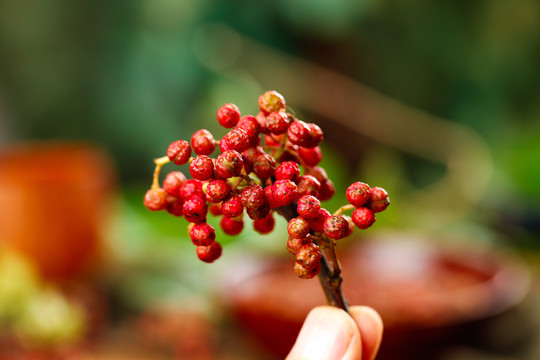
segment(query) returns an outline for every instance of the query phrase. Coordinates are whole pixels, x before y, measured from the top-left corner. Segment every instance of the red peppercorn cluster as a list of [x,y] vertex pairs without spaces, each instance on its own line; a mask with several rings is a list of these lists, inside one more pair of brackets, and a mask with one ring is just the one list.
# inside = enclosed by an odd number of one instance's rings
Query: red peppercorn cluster
[[[347,190],[346,196],[350,204],[343,207],[333,214],[321,206],[321,202],[330,199],[335,193],[334,185],[322,167],[318,166],[323,156],[319,145],[323,139],[323,131],[315,124],[302,121],[287,111],[285,99],[275,91],[267,91],[258,98],[260,112],[255,115],[242,115],[236,105],[229,103],[220,107],[216,115],[218,123],[229,130],[220,140],[216,140],[211,132],[205,129],[196,130],[190,141],[176,140],[169,145],[165,157],[157,159],[153,185],[144,196],[144,205],[151,210],[165,210],[175,216],[183,216],[189,223],[189,235],[195,247],[198,258],[206,262],[213,262],[222,255],[222,247],[216,240],[215,228],[207,222],[208,211],[214,216],[220,216],[219,225],[225,234],[236,235],[243,231],[245,215],[252,220],[255,231],[265,235],[273,230],[275,224],[274,213],[291,214],[286,208],[296,215],[289,219],[287,249],[296,256],[295,271],[300,278],[311,278],[319,273],[323,256],[320,243],[337,240],[352,234],[355,225],[364,230],[375,222],[375,213],[384,210],[389,204],[388,196],[383,189],[358,182],[351,185]],[[178,165],[189,164],[190,180],[181,171],[173,171],[167,174],[160,187],[158,179],[161,166],[168,162]],[[355,208],[351,217],[341,214],[346,210]],[[211,157],[217,148],[219,154]]]

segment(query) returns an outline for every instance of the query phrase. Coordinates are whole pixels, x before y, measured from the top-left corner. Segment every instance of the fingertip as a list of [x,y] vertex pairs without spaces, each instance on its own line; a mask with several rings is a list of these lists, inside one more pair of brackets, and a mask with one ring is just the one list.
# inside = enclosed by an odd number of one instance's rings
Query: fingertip
[[381,343],[383,334],[383,329],[384,327],[383,322],[380,316],[373,308],[365,306],[352,306],[349,310],[351,316],[356,323],[360,331],[362,347],[362,360],[370,360],[375,358]]

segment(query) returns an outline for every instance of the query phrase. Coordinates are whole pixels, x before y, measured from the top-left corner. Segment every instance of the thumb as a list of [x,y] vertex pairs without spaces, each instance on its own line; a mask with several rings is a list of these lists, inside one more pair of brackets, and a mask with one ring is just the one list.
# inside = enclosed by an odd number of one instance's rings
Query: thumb
[[344,311],[335,307],[327,306],[321,306],[313,309],[308,315],[296,341],[286,360],[354,360],[361,359],[362,355],[362,349],[359,330],[357,325],[351,317]]

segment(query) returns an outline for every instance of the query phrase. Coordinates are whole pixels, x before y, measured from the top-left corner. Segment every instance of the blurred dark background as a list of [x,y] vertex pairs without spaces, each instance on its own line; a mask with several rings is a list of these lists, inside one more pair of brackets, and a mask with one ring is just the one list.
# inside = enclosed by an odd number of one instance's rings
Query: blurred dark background
[[[386,187],[392,198],[392,211],[376,222],[381,230],[407,230],[452,235],[516,250],[535,262],[540,245],[540,3],[536,0],[416,1],[390,0],[324,0],[272,1],[160,0],[78,1],[0,0],[0,144],[7,146],[12,143],[69,139],[86,140],[99,145],[111,155],[117,173],[120,204],[119,219],[110,232],[111,245],[126,259],[140,259],[176,248],[177,219],[159,217],[144,210],[141,199],[151,182],[154,158],[163,156],[170,141],[187,138],[202,126],[215,133],[217,139],[225,133],[215,121],[215,110],[224,103],[233,102],[245,113],[256,114],[258,95],[271,88],[281,92],[302,118],[320,124],[325,134],[323,162],[339,193],[328,207],[334,211],[344,199],[343,191],[353,178]],[[130,295],[166,289],[171,283],[170,282],[123,282]],[[256,248],[248,232],[247,243]]]

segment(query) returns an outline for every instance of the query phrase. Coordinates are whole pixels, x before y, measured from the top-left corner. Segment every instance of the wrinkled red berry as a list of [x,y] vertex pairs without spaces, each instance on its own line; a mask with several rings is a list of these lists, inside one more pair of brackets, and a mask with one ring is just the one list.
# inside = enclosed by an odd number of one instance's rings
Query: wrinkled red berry
[[267,201],[264,194],[264,190],[260,185],[255,184],[247,187],[242,191],[241,196],[242,204],[247,208],[257,209],[264,205]]
[[310,279],[316,276],[317,276],[320,271],[321,266],[319,262],[319,266],[312,269],[307,269],[297,262],[295,262],[294,269],[295,272],[298,277],[302,279]]
[[319,193],[321,186],[320,182],[312,175],[301,175],[296,181],[298,188],[299,193],[301,196],[306,195],[311,195],[317,197]]
[[306,237],[309,233],[310,229],[308,221],[305,218],[301,217],[295,217],[297,218],[293,218],[288,222],[287,229],[288,235],[293,238],[302,238]]
[[321,208],[321,204],[319,200],[315,197],[311,195],[304,195],[298,199],[298,203],[297,210],[299,215],[306,219],[308,219],[317,216]]
[[270,210],[270,203],[267,201],[263,203],[263,205],[257,208],[246,208],[246,212],[250,218],[250,219],[255,220],[262,219],[266,217],[269,214]]
[[346,197],[349,203],[354,206],[357,207],[363,206],[370,198],[370,188],[368,184],[361,182],[355,182],[348,187],[346,191]]
[[249,148],[243,152],[242,151],[242,155],[244,163],[244,168],[247,175],[253,171],[253,164],[255,160],[255,158],[261,154],[266,154],[261,146],[255,146]]
[[181,165],[188,162],[191,155],[191,148],[188,142],[184,140],[179,140],[172,142],[169,146],[167,150],[167,155],[170,161],[177,165]]
[[253,224],[254,230],[261,234],[267,234],[271,232],[274,228],[275,224],[275,220],[272,213],[271,212],[267,214],[267,216],[261,219],[257,219],[253,221]]
[[322,152],[319,146],[316,146],[312,148],[307,148],[299,146],[298,153],[301,159],[305,165],[312,167],[317,165],[321,162],[323,157]]
[[180,191],[181,187],[187,180],[183,173],[179,171],[173,171],[168,173],[165,178],[163,182],[163,189],[170,195],[176,197],[180,197]]
[[318,245],[314,243],[309,243],[311,244],[306,244],[300,247],[296,255],[296,262],[306,269],[311,270],[320,266],[321,259],[322,257],[322,253]]
[[260,125],[258,121],[255,117],[250,115],[247,115],[242,117],[236,126],[238,128],[244,130],[249,140],[249,145],[250,147],[258,145],[258,141],[260,140],[259,135],[262,130]]
[[244,226],[244,222],[243,219],[234,219],[223,216],[220,221],[220,226],[225,234],[233,236],[238,234],[242,231]]
[[275,176],[276,180],[287,180],[296,181],[300,173],[300,169],[298,163],[294,161],[285,161],[278,166],[275,171]]
[[157,211],[165,209],[167,205],[167,193],[161,188],[152,188],[154,189],[149,189],[146,193],[144,197],[143,202],[146,207],[147,208],[152,211]]
[[211,263],[221,257],[222,253],[222,248],[220,243],[214,240],[210,245],[206,246],[197,246],[196,251],[198,258],[202,261],[209,263]]
[[209,182],[206,187],[206,191],[205,195],[207,200],[213,203],[218,203],[222,201],[229,195],[231,188],[225,180],[220,179],[216,179]]
[[292,254],[295,255],[301,247],[307,244],[309,244],[313,242],[311,238],[312,237],[307,236],[307,237],[300,238],[288,237],[287,244],[286,246],[288,251]]
[[184,201],[180,197],[176,197],[169,195],[167,195],[167,200],[166,211],[172,215],[176,216],[178,217],[183,216],[183,205]]
[[360,229],[366,229],[370,227],[376,220],[375,213],[371,209],[364,207],[358,207],[353,211],[352,216],[352,220],[356,226]]
[[222,202],[221,209],[223,215],[229,218],[234,218],[239,216],[242,215],[243,211],[243,207],[241,199],[239,195],[233,195],[228,198]]
[[326,236],[332,239],[338,240],[344,238],[348,234],[349,230],[349,224],[347,220],[343,216],[339,215],[333,215],[325,220],[324,227],[324,232]]
[[318,197],[321,201],[325,201],[330,199],[334,196],[335,192],[335,188],[333,182],[329,179],[328,179],[321,183],[321,187],[319,191]]
[[259,155],[254,159],[253,166],[253,172],[261,179],[266,179],[274,175],[276,167],[276,162],[273,157],[268,154],[264,153]]
[[196,196],[201,197],[203,196],[202,184],[200,181],[193,179],[188,179],[180,188],[180,196],[183,200],[187,200],[191,198]]
[[221,139],[219,143],[220,149],[222,153],[228,150],[233,150],[237,151],[241,153],[246,150],[249,146],[249,140],[248,136],[244,130],[239,128],[235,128],[230,131]]
[[238,108],[235,104],[229,103],[220,107],[217,112],[217,119],[221,126],[227,128],[231,128],[235,126],[239,122],[240,118],[240,112]]
[[286,109],[286,103],[284,98],[278,91],[270,90],[259,96],[258,102],[260,110],[266,115],[271,114],[269,113],[275,112]]
[[211,225],[205,222],[205,223],[196,224],[192,226],[189,232],[190,238],[194,245],[199,246],[206,246],[210,245],[214,242],[216,237],[215,230]]
[[266,128],[273,134],[279,135],[280,134],[284,134],[289,126],[289,119],[288,115],[284,112],[277,111],[273,112],[266,116]]
[[215,141],[212,134],[208,130],[204,129],[200,129],[193,134],[191,138],[191,146],[194,152],[198,155],[209,155],[213,153],[215,149]]
[[184,202],[183,207],[183,211],[184,217],[188,222],[197,223],[201,223],[206,221],[206,219],[208,208],[206,202],[200,197],[194,196]]
[[290,142],[296,145],[305,146],[309,142],[310,134],[310,129],[307,123],[303,121],[299,120],[294,120],[296,121],[291,122],[288,128],[287,132],[288,138]]
[[225,179],[239,175],[242,170],[243,166],[243,159],[241,154],[234,150],[227,150],[218,156],[216,161],[215,168],[215,174],[220,177]]
[[312,217],[308,219],[308,222],[310,227],[313,231],[321,233],[324,232],[324,224],[327,218],[329,218],[331,215],[329,211],[323,208],[322,208],[318,211],[317,215]]
[[383,211],[387,208],[390,202],[388,195],[385,189],[378,187],[373,187],[370,191],[370,197],[366,205],[369,208],[375,213]]
[[271,204],[273,200],[273,202],[279,206],[284,206],[289,204],[298,199],[298,189],[295,183],[289,180],[277,180],[272,186],[271,195],[272,199]]
[[218,216],[222,215],[221,208],[221,204],[217,203],[211,203],[209,207],[209,212],[214,216]]
[[213,177],[214,173],[214,165],[213,160],[209,157],[205,155],[199,155],[192,160],[189,167],[190,173],[194,179],[198,180],[203,181],[207,180]]

